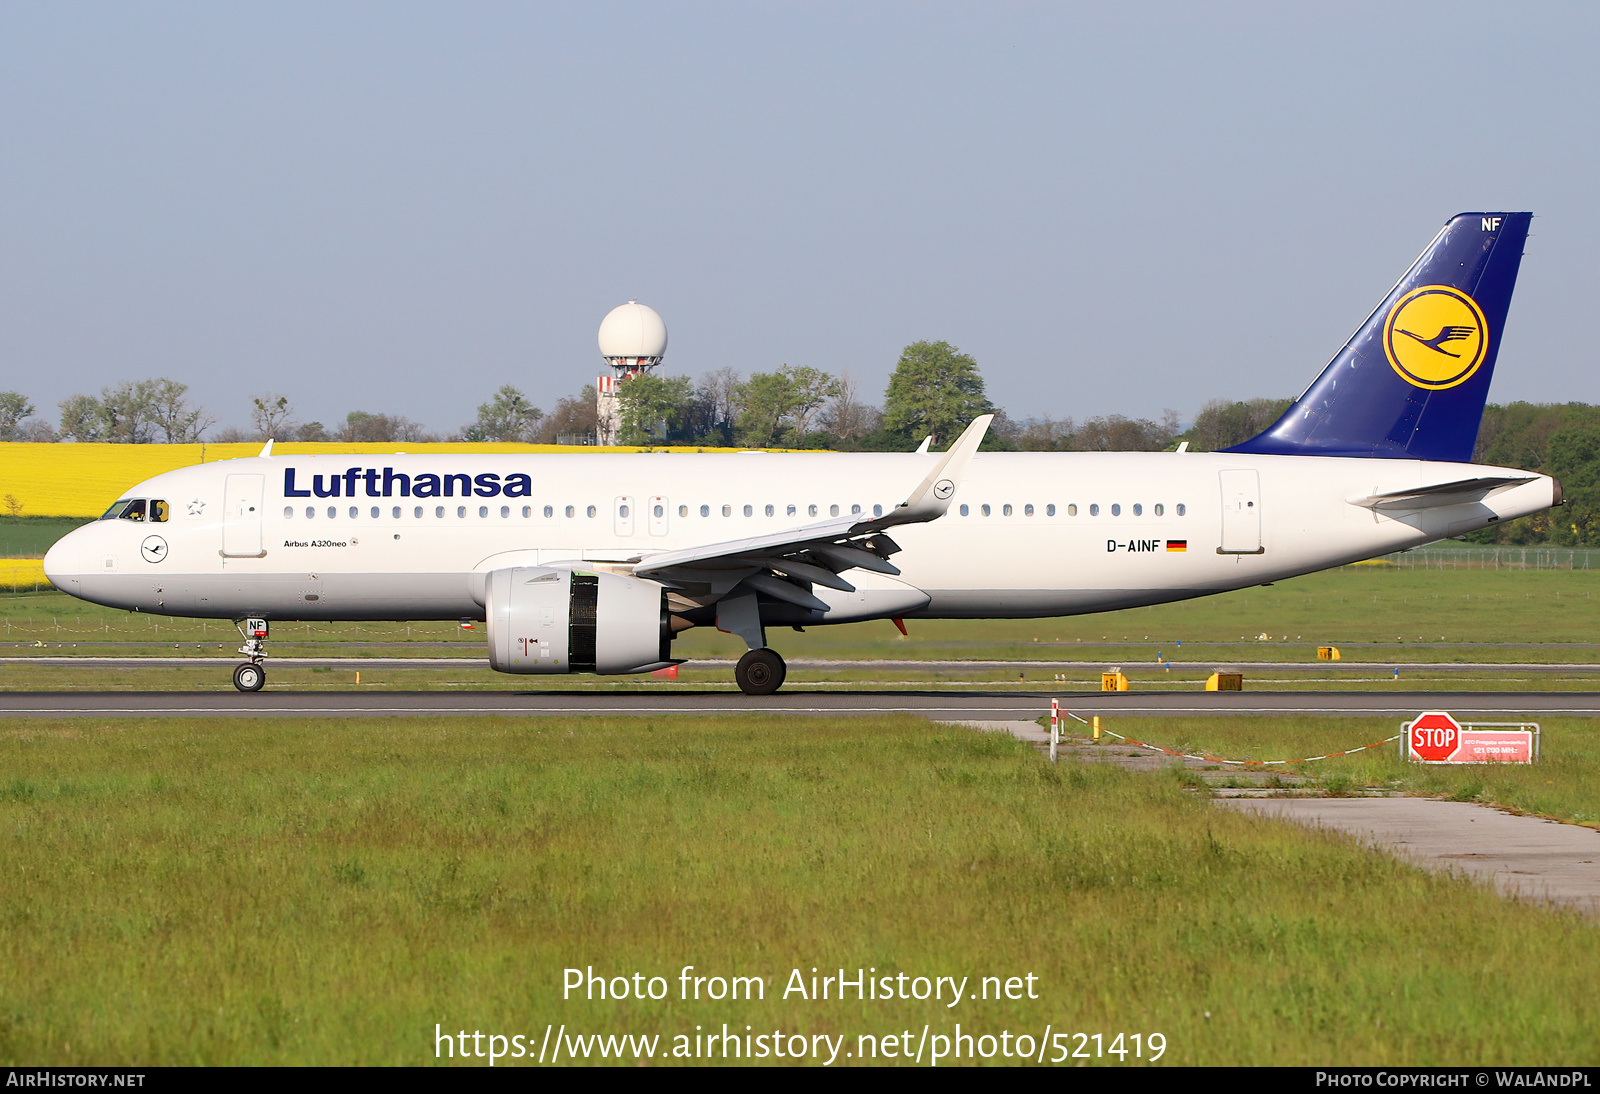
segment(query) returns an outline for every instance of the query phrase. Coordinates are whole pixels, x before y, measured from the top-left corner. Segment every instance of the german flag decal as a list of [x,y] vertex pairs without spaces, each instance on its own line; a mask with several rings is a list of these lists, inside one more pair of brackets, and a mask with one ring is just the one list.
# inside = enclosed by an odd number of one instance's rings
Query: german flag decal
[[1187,540],[1172,540],[1170,539],[1166,541],[1166,550],[1170,553],[1182,553],[1187,551]]

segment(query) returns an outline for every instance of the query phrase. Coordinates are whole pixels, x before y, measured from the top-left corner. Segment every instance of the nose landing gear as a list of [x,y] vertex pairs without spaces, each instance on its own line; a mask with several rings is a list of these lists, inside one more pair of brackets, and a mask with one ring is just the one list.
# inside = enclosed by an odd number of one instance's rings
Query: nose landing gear
[[235,622],[245,640],[238,652],[248,658],[248,662],[236,666],[233,675],[234,686],[241,692],[248,693],[258,692],[263,688],[266,678],[262,662],[266,656],[265,641],[268,634],[268,625],[265,619],[253,618]]

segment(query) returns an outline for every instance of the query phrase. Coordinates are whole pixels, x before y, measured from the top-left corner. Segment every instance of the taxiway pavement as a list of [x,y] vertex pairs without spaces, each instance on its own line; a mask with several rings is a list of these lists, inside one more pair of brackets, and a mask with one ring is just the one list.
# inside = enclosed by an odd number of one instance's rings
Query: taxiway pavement
[[1600,692],[1297,691],[1118,693],[1017,689],[956,692],[918,689],[808,690],[800,684],[765,697],[662,683],[635,691],[591,690],[481,690],[401,691],[375,687],[349,690],[269,689],[259,693],[150,691],[0,692],[0,717],[143,716],[267,717],[503,715],[587,715],[592,716],[749,714],[838,716],[907,713],[938,719],[1031,720],[1048,713],[1051,698],[1078,715],[1151,716],[1217,714],[1256,715],[1381,715],[1410,718],[1425,710],[1447,710],[1458,716],[1600,716]]

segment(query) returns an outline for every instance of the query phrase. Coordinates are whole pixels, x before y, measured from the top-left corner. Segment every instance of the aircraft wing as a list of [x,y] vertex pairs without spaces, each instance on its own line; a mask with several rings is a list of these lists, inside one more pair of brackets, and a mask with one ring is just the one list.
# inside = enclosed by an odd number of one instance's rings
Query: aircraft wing
[[642,556],[632,569],[636,576],[653,578],[708,603],[732,592],[737,587],[819,611],[827,611],[827,605],[809,592],[813,583],[848,592],[856,589],[839,574],[854,567],[895,576],[899,571],[887,558],[901,548],[883,532],[897,525],[928,522],[944,515],[994,416],[985,414],[974,421],[900,505],[877,517],[854,514],[796,527],[790,530]]
[[1538,476],[1531,475],[1522,477],[1510,476],[1472,478],[1427,486],[1349,499],[1352,504],[1376,510],[1405,510],[1409,511],[1462,504],[1480,500],[1494,492],[1533,481]]

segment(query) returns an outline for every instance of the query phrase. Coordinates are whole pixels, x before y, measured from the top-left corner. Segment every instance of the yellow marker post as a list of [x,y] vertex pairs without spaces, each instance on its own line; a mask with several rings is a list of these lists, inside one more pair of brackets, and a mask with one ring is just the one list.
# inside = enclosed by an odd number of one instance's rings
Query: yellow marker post
[[1093,717],[1093,740],[1097,745],[1100,740],[1100,716],[1097,715]]

